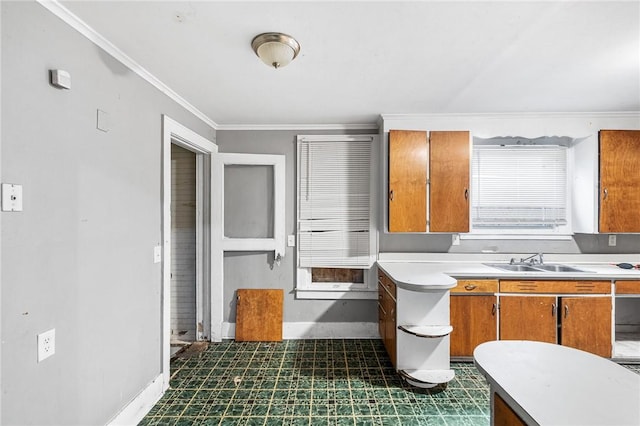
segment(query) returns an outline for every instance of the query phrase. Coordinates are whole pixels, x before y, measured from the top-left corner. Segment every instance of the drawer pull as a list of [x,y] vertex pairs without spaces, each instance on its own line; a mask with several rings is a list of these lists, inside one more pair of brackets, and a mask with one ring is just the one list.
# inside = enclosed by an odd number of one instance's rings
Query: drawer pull
[[471,291],[477,288],[477,286],[476,285],[468,284],[464,286],[464,288],[469,291]]

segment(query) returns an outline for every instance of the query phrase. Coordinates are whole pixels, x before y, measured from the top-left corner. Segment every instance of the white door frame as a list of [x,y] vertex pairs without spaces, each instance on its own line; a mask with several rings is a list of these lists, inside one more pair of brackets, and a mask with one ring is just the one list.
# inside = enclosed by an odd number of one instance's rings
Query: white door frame
[[[169,387],[170,371],[171,305],[170,300],[171,288],[171,144],[173,143],[197,154],[196,159],[197,189],[199,196],[197,210],[203,213],[197,218],[196,265],[197,274],[196,285],[196,306],[197,316],[196,335],[199,340],[208,334],[204,327],[208,328],[209,322],[204,320],[204,309],[208,304],[203,302],[203,296],[205,289],[203,277],[211,276],[211,226],[210,216],[213,209],[214,197],[210,196],[213,176],[211,172],[211,155],[218,152],[217,145],[165,115],[162,115],[163,140],[162,145],[162,169],[163,173],[162,188],[162,279],[162,334],[161,338],[162,346],[162,362],[163,392]],[[203,182],[202,176],[209,176],[209,182]]]

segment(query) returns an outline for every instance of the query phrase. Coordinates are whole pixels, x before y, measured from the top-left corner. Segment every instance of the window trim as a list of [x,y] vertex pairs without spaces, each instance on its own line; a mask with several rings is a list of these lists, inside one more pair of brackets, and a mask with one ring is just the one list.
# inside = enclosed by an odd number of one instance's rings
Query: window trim
[[[377,279],[374,264],[376,260],[378,249],[377,210],[378,198],[377,194],[379,137],[378,135],[298,135],[296,146],[296,177],[295,181],[296,187],[296,216],[295,221],[297,243],[296,248],[296,298],[301,299],[325,299],[329,300],[350,299],[372,300],[377,298]],[[364,283],[311,283],[311,268],[299,267],[299,223],[298,188],[300,176],[299,147],[300,143],[314,141],[370,141],[372,145],[370,153],[369,216],[369,233],[371,266],[368,270],[364,268]]]

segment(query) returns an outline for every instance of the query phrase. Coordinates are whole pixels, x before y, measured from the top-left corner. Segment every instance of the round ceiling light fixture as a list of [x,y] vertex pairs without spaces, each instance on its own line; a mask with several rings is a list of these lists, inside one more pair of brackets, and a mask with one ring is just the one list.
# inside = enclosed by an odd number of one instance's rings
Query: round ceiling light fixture
[[285,34],[274,32],[258,34],[251,42],[252,48],[258,57],[267,65],[277,69],[285,66],[291,62],[298,54],[300,50],[300,44],[292,37]]

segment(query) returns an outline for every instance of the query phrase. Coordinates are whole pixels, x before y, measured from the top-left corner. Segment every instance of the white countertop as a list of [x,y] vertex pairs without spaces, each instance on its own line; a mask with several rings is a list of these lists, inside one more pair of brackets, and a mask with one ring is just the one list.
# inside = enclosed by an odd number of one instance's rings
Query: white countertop
[[492,388],[529,424],[552,425],[640,425],[640,376],[609,360],[586,352],[560,345],[539,342],[521,341],[494,341],[481,344],[474,350],[474,360],[477,367],[488,380]]
[[415,262],[386,262],[382,263],[378,262],[378,267],[384,271],[394,282],[399,287],[407,290],[418,291],[429,291],[446,290],[455,287],[457,282],[454,278],[442,272],[439,267],[435,264]]
[[[404,260],[402,254],[394,256],[383,256],[388,259],[378,261],[378,265],[391,276],[394,280],[398,279],[402,282],[410,282],[423,281],[427,283],[442,280],[441,274],[455,278],[509,278],[532,279],[601,280],[627,279],[640,280],[640,269],[621,269],[613,264],[625,261],[635,264],[640,263],[640,259],[613,260],[614,258],[607,259],[608,256],[601,256],[604,262],[595,262],[593,256],[586,256],[581,260],[575,256],[569,256],[563,261],[561,257],[544,262],[550,264],[562,264],[580,269],[584,272],[516,272],[503,270],[486,265],[485,263],[508,263],[508,257],[502,256],[501,258],[489,257],[484,258],[472,255],[464,257],[451,256],[451,260],[444,260],[446,256],[436,257],[436,260],[417,260],[412,256],[407,256]],[[434,274],[434,278],[429,278],[428,274]],[[414,277],[410,277],[412,273],[418,274]]]

